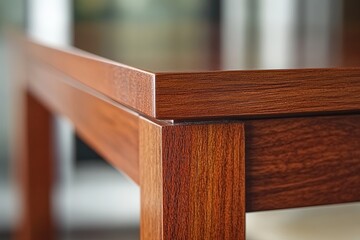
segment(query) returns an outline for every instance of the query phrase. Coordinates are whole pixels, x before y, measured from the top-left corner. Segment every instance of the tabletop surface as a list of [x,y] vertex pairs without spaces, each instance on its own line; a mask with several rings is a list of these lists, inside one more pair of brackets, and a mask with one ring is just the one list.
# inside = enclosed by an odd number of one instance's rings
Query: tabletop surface
[[360,17],[357,10],[360,6],[356,1],[319,1],[315,3],[298,3],[292,0],[269,4],[266,0],[255,3],[244,1],[225,1],[221,2],[196,0],[188,3],[155,1],[149,1],[142,4],[110,4],[110,1],[105,1],[97,6],[97,11],[92,10],[88,5],[75,4],[74,46],[118,62],[131,66],[153,72],[182,72],[228,70],[322,68],[348,66],[359,66],[360,60],[360,47],[358,43],[360,39]]
[[74,46],[86,52],[74,49],[50,48],[37,44],[31,44],[32,55],[70,77],[94,89],[112,99],[144,115],[159,119],[242,118],[357,113],[360,109],[360,31],[359,1],[309,1],[305,3],[297,1],[280,1],[275,4],[270,4],[266,1],[260,1],[256,4],[251,1],[198,1],[174,4],[157,1],[139,4],[111,4],[112,1],[104,1],[92,9],[91,5],[81,5],[81,1],[75,1]]

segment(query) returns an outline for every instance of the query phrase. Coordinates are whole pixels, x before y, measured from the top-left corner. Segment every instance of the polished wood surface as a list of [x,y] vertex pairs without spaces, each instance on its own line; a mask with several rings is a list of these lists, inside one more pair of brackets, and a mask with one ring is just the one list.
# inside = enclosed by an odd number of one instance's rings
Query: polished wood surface
[[[116,101],[142,114],[159,119],[198,119],[202,118],[291,116],[329,114],[337,112],[358,112],[360,108],[360,58],[357,53],[357,43],[360,38],[360,19],[352,9],[357,9],[358,3],[354,1],[341,2],[301,3],[293,6],[298,17],[287,27],[281,24],[282,18],[269,24],[257,16],[253,18],[254,23],[236,18],[218,17],[219,6],[214,3],[195,3],[184,6],[169,4],[164,11],[180,14],[174,19],[170,18],[166,21],[159,16],[152,14],[160,6],[154,5],[150,10],[138,9],[139,13],[131,12],[113,16],[109,19],[98,18],[94,21],[90,21],[91,17],[82,12],[75,21],[74,32],[74,46],[96,54],[92,54],[73,48],[49,47],[33,42],[28,43],[27,47],[31,56],[54,67],[60,71],[102,93]],[[266,12],[266,6],[251,4],[245,7],[252,13],[262,6]],[[269,36],[264,35],[271,26],[277,26],[279,31]],[[111,6],[116,11],[122,12],[126,6]],[[220,4],[232,15],[232,10],[227,3]],[[307,13],[312,8],[319,10],[318,16]],[[332,14],[333,20],[326,19],[325,14]],[[111,3],[105,2],[100,5],[108,8]],[[194,15],[187,15],[192,11],[201,11]],[[74,5],[76,12],[81,10],[78,5]],[[239,35],[239,29],[243,29],[244,35]],[[118,62],[111,61],[101,57],[106,57]],[[305,22],[301,18],[309,18]],[[276,44],[278,39],[282,44]],[[332,6],[337,8],[327,9]]]
[[[332,117],[313,117],[248,120],[244,122],[246,131],[246,166],[248,211],[257,211],[261,210],[336,203],[343,201],[356,201],[360,197],[354,192],[346,193],[350,189],[356,187],[358,180],[352,171],[360,157],[358,152],[360,135],[359,130],[359,117],[355,115],[340,115]],[[141,135],[138,124],[139,116],[135,113],[125,109],[120,105],[103,95],[95,92],[85,86],[53,69],[35,62],[29,67],[30,91],[40,98],[52,110],[68,117],[74,124],[81,137],[118,169],[130,176],[135,182],[140,183],[139,176],[139,153],[142,147],[138,140]],[[322,173],[323,182],[312,184],[310,190],[306,185],[316,181],[318,172]],[[176,122],[159,122],[160,125],[176,126]],[[333,166],[337,166],[342,169],[349,169],[341,172],[333,171]],[[295,196],[300,193],[305,197],[300,200]],[[333,182],[327,186],[323,184],[327,180]],[[337,194],[324,193],[337,190]],[[196,122],[185,122],[182,124],[196,124]],[[347,186],[347,188],[335,188],[335,186]],[[281,201],[273,201],[268,199],[281,199]],[[285,187],[283,179],[288,179]],[[323,194],[328,197],[320,197],[319,194]],[[287,191],[288,187],[295,190]],[[350,177],[354,181],[347,181]],[[272,185],[275,190],[270,190]],[[317,168],[311,168],[315,164]]]
[[[144,116],[140,117],[136,111],[130,110],[105,94],[84,84],[75,77],[34,55],[28,65],[28,86],[30,91],[53,112],[67,116],[74,124],[81,137],[118,169],[124,172],[140,185],[142,202],[141,233],[143,239],[151,239],[155,236],[160,239],[189,238],[244,239],[245,212],[329,204],[356,201],[360,200],[358,170],[359,152],[359,116],[346,114],[357,111],[357,69],[327,69],[295,70],[291,78],[300,82],[282,85],[276,82],[279,76],[285,79],[289,71],[247,71],[223,72],[219,74],[248,74],[242,78],[263,79],[275,79],[268,87],[265,82],[257,86],[247,81],[248,92],[254,89],[256,97],[264,108],[272,108],[270,103],[283,94],[287,94],[289,101],[284,98],[277,105],[297,106],[301,110],[280,114],[280,119],[271,119],[279,114],[262,114],[270,119],[248,120],[226,115],[232,119],[217,119],[218,123],[209,121],[161,121]],[[163,84],[166,91],[171,88],[181,90],[176,84],[188,83],[191,90],[183,95],[195,99],[192,92],[202,93],[199,82],[211,80],[211,84],[203,84],[204,88],[212,84],[215,88],[205,90],[215,95],[205,99],[205,104],[220,91],[212,73],[188,74],[158,74],[163,83],[157,78],[155,88]],[[303,77],[297,75],[298,71],[307,72],[307,77],[329,82],[322,86],[315,79],[313,85],[301,84]],[[314,95],[308,99],[308,106],[301,104],[299,94],[304,92]],[[225,78],[222,84],[228,84],[227,89],[236,89],[239,80],[232,84],[232,76],[227,82]],[[267,97],[256,95],[258,91],[281,91]],[[191,82],[189,77],[198,74],[206,74],[207,78]],[[329,103],[327,111],[316,105],[321,101]],[[224,108],[234,103],[223,99]],[[286,117],[290,115],[306,114],[308,117]],[[183,113],[180,105],[173,104],[179,113]],[[334,113],[338,116],[313,116]],[[334,90],[340,88],[350,95]],[[187,116],[194,114],[189,108]],[[166,79],[170,76],[180,76],[173,79]],[[232,111],[237,111],[237,107],[231,107]],[[178,80],[187,75],[188,79]],[[302,90],[297,93],[294,87]],[[155,100],[165,103],[161,98]],[[196,116],[204,120],[201,114]],[[345,76],[345,81],[338,80]],[[224,96],[232,96],[230,92]],[[311,114],[304,109],[310,109]]]
[[16,170],[19,174],[20,189],[21,193],[20,209],[21,217],[19,221],[16,238],[21,240],[53,239],[55,234],[54,229],[54,225],[52,209],[52,194],[54,178],[52,142],[52,135],[51,131],[52,125],[52,114],[40,101],[30,94],[24,93],[23,97],[25,109],[25,132],[23,132],[24,140],[24,148],[20,144],[17,148],[22,150],[22,156],[16,163]]
[[315,117],[282,119],[254,120],[245,122],[246,150],[246,211],[256,211],[320,205],[340,203],[360,201],[360,115],[349,115],[347,116]]
[[[347,111],[359,111],[359,73],[360,59],[358,43],[360,39],[360,19],[356,9],[360,8],[357,0],[343,1],[301,2],[290,1],[273,5],[266,4],[266,1],[252,2],[225,2],[213,1],[209,2],[195,1],[185,5],[175,3],[161,4],[154,4],[149,8],[120,5],[114,6],[104,1],[95,22],[94,15],[88,15],[80,2],[74,9],[79,15],[76,19],[74,29],[74,46],[110,59],[155,73],[153,114],[148,116],[163,119],[181,119],[233,117],[261,117],[328,114]],[[110,7],[115,10],[110,18],[102,18],[101,11]]]
[[293,70],[265,70],[243,71],[230,71],[187,73],[151,73],[114,63],[77,51],[68,51],[55,49],[30,42],[28,45],[29,53],[33,58],[50,65],[54,68],[104,94],[118,102],[148,116],[161,119],[184,119],[225,117],[282,116],[341,112],[360,111],[360,68],[301,69]]
[[281,70],[241,71],[176,74],[167,73],[156,75],[156,116],[160,118],[168,118],[173,119],[206,117],[235,116],[240,117],[302,115],[309,114],[313,115],[337,112],[360,111],[360,68],[345,68],[341,69],[315,69]]
[[164,228],[163,224],[163,184],[162,161],[162,151],[161,144],[162,134],[161,127],[144,119],[140,119],[139,126],[140,130],[139,141],[142,146],[139,150],[140,164],[140,179],[141,201],[141,217],[140,221],[141,239],[163,239]]
[[145,119],[140,120],[140,165],[141,179],[140,183],[142,203],[141,214],[141,239],[245,239],[245,196],[244,131],[242,123],[198,124],[190,125],[184,124],[159,126]]
[[[101,56],[129,65],[155,72],[181,72],[231,70],[297,69],[314,67],[321,68],[352,66],[359,66],[360,62],[358,47],[360,36],[358,29],[360,25],[358,10],[359,6],[358,1],[352,0],[343,1],[339,0],[317,2],[295,1],[288,1],[274,4],[270,4],[265,1],[252,2],[244,1],[203,1],[195,0],[188,3],[160,1],[146,5],[124,4],[114,4],[110,1],[102,1],[102,7],[93,12],[87,11],[88,6],[83,3],[75,4],[75,17],[73,34],[74,38],[74,46]],[[106,9],[111,8],[111,16],[107,15]]]
[[[116,62],[73,48],[51,47],[33,40],[25,40],[22,44],[27,54],[27,95],[28,100],[27,141],[28,154],[22,159],[24,204],[22,237],[51,238],[52,230],[49,196],[52,182],[50,134],[49,125],[51,113],[64,115],[72,121],[80,137],[117,168],[122,171],[141,186],[141,239],[245,239],[245,212],[279,209],[360,201],[360,116],[360,66],[356,48],[348,47],[358,42],[360,21],[355,18],[348,22],[346,9],[344,21],[332,12],[333,19],[308,15],[303,11],[297,12],[299,18],[310,17],[296,26],[296,33],[272,37],[295,26],[276,24],[270,27],[256,15],[240,33],[237,28],[243,23],[219,22],[220,16],[206,9],[204,16],[197,12],[189,12],[186,6],[165,6],[174,15],[174,22],[166,21],[166,15],[156,15],[154,22],[136,15],[137,23],[125,20],[136,11],[126,11],[119,15],[123,23],[121,29],[118,24],[76,23],[74,36],[76,46],[120,62]],[[249,1],[250,14],[260,10],[259,6]],[[299,2],[299,9],[316,7],[309,1],[305,4]],[[97,46],[96,50],[80,45],[84,38],[91,45]],[[334,5],[322,2],[314,12]],[[244,46],[238,45],[239,36],[246,36]],[[277,12],[262,4],[264,11]],[[38,175],[38,169],[44,169],[44,174]],[[192,21],[184,21],[183,14]],[[217,4],[210,9],[219,9]],[[46,207],[41,210],[39,203]]]
[[127,106],[151,116],[154,112],[154,74],[105,59],[77,49],[58,49],[31,42],[25,43],[28,53],[32,58],[52,66],[54,68],[88,86]]
[[83,138],[100,154],[118,169],[120,169],[133,179],[135,182],[139,182],[138,163],[138,115],[128,110],[105,97],[103,97],[85,86],[69,78],[58,71],[48,66],[33,62],[29,67],[29,88],[32,94],[36,95],[45,105],[55,113],[63,115],[70,119],[79,135]]
[[[359,158],[359,117],[355,115],[340,115],[332,117],[314,117],[248,120],[244,122],[246,130],[246,137],[247,169],[246,176],[248,180],[247,187],[247,211],[256,211],[270,209],[337,203],[343,201],[355,201],[360,197],[354,192],[346,193],[347,189],[356,187],[358,180],[352,171],[357,165]],[[135,113],[125,109],[120,105],[105,96],[95,92],[73,79],[69,78],[57,71],[39,63],[33,63],[29,70],[30,90],[54,111],[69,117],[82,137],[87,142],[118,169],[123,171],[135,181],[139,184],[139,152],[142,147],[138,140],[140,133],[138,122],[139,116]],[[309,190],[306,184],[317,182],[317,175],[321,171],[323,181],[313,185]],[[333,171],[333,166],[337,166],[342,169],[349,169],[341,172]],[[163,122],[158,124],[173,126],[177,124]],[[337,194],[327,194],[323,192],[336,190]],[[305,197],[300,200],[295,197],[300,193]],[[327,180],[332,182],[328,187],[324,184]],[[334,188],[341,185],[348,188]],[[268,186],[270,181],[274,191]],[[267,200],[276,198],[282,201]],[[297,190],[286,191],[292,187]],[[282,185],[287,177],[286,186]],[[324,194],[326,198],[320,197],[319,194]],[[264,179],[264,173],[269,175]],[[350,177],[354,181],[347,181]],[[342,189],[344,193],[340,194]]]

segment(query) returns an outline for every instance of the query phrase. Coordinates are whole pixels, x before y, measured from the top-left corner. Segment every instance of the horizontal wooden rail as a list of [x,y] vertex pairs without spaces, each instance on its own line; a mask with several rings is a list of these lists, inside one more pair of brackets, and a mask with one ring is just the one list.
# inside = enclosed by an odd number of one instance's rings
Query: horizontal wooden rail
[[360,68],[332,68],[328,69],[306,69],[272,70],[232,71],[227,71],[196,73],[165,73],[156,75],[156,116],[162,118],[187,118],[235,116],[239,117],[270,116],[291,116],[314,115],[344,111],[348,112],[360,110]]
[[136,113],[129,111],[115,103],[105,97],[96,96],[90,89],[80,84],[48,66],[32,62],[28,68],[29,87],[30,91],[55,113],[62,114],[71,120],[80,136],[87,142],[101,155],[118,169],[124,172],[137,183],[139,183],[138,139],[138,125],[139,117]]
[[337,112],[351,112],[360,111],[360,68],[297,69],[282,70],[218,71],[183,73],[166,73],[145,71],[114,62],[76,49],[62,50],[27,41],[26,46],[30,55],[39,60],[52,66],[67,75],[124,105],[148,116],[159,119],[192,119],[221,117],[280,116],[314,115]]
[[50,65],[61,72],[78,81],[115,100],[120,103],[136,110],[150,116],[154,116],[155,111],[154,94],[154,84],[155,74],[138,69],[108,60],[92,54],[74,48],[70,49],[58,49],[31,42],[26,42],[26,46],[28,53],[32,59],[37,59],[37,60]]
[[246,157],[246,193],[247,211],[253,211],[299,207],[360,201],[360,115],[342,116],[260,120],[245,121]]

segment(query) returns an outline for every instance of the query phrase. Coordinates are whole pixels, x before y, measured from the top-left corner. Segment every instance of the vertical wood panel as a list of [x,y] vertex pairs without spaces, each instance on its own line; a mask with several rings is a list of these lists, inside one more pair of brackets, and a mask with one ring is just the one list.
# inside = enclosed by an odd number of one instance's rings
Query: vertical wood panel
[[162,205],[163,203],[162,198],[163,194],[162,189],[162,175],[161,171],[162,169],[161,146],[162,148],[161,139],[161,127],[142,118],[139,120],[139,136],[140,178],[141,200],[141,220],[140,224],[141,232],[141,239],[157,239],[161,240],[163,231],[162,224],[163,220],[162,215]]
[[[245,196],[244,139],[243,125],[239,123],[185,125],[174,125],[158,126],[143,119],[141,124],[152,126],[139,128],[146,131],[140,138],[140,156],[142,200],[142,217],[141,230],[143,239],[157,239],[160,233],[163,239],[245,239]],[[145,202],[151,198],[151,202]],[[154,238],[150,235],[156,234]]]
[[17,167],[20,174],[21,194],[21,211],[20,228],[16,239],[27,240],[53,239],[54,230],[51,211],[52,205],[51,197],[53,180],[52,149],[51,122],[51,114],[40,102],[28,93],[26,93],[26,101],[25,106],[26,108],[24,140],[25,145],[22,157],[18,163]]

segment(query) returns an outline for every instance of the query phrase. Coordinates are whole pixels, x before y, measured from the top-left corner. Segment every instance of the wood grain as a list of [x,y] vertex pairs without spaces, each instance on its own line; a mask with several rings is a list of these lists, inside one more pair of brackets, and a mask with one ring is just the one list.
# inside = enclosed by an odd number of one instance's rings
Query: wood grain
[[[332,117],[318,117],[260,120],[246,121],[246,151],[247,155],[246,164],[247,194],[247,210],[251,211],[347,202],[360,200],[359,191],[359,178],[355,171],[359,171],[360,140],[359,125],[360,120],[358,116],[341,115]],[[107,159],[111,163],[131,177],[135,182],[139,183],[139,153],[143,147],[138,139],[140,135],[137,115],[124,109],[104,96],[89,92],[83,85],[75,86],[74,81],[53,70],[40,66],[30,68],[30,90],[35,94],[48,106],[56,112],[66,115],[72,120],[81,136],[86,141]]]
[[174,119],[208,117],[242,116],[276,116],[312,114],[312,115],[336,112],[360,110],[360,68],[335,69],[312,69],[276,70],[232,71],[194,73],[165,73],[156,75],[156,118],[170,118]]
[[262,120],[247,121],[245,125],[246,139],[246,205],[247,211],[256,211],[340,203],[360,201],[360,115],[343,116]]
[[92,54],[74,48],[64,49],[57,49],[27,40],[26,44],[28,53],[31,57],[50,65],[65,74],[94,89],[99,92],[104,94],[122,104],[137,110],[150,116],[154,116],[154,82],[155,74],[148,72],[108,60]]
[[29,67],[29,87],[32,93],[36,95],[50,109],[54,112],[65,116],[71,120],[80,136],[92,147],[114,166],[125,173],[136,182],[139,182],[138,149],[138,115],[97,94],[89,89],[64,75],[48,66],[33,62]]
[[360,68],[295,69],[283,70],[220,71],[214,72],[172,73],[148,72],[124,65],[75,49],[56,49],[32,42],[28,42],[26,46],[31,57],[50,65],[67,75],[126,106],[150,117],[161,119],[184,119],[234,117],[272,116],[317,115],[327,113],[360,111]]
[[[143,239],[245,239],[245,211],[256,211],[360,201],[360,115],[342,115],[330,117],[315,117],[324,114],[354,114],[360,111],[360,68],[229,71],[186,73],[152,73],[117,63],[74,49],[56,49],[32,42],[26,42],[30,59],[28,66],[29,90],[33,96],[28,96],[28,117],[27,156],[22,164],[23,174],[24,211],[22,222],[22,234],[30,239],[48,239],[52,237],[52,227],[49,196],[52,182],[51,161],[51,145],[49,127],[50,111],[68,117],[74,124],[80,136],[119,170],[123,171],[141,186],[141,235]],[[250,117],[265,117],[272,118],[277,116],[295,118],[248,120],[242,123],[225,121],[229,116],[233,119],[244,119]],[[179,123],[158,123],[157,119],[179,120]],[[209,122],[197,122],[209,118],[219,119],[219,123]],[[43,169],[44,174],[38,174],[38,169]],[[196,122],[183,122],[194,118]]]
[[158,126],[142,118],[140,122],[141,135],[140,140],[141,193],[142,202],[141,219],[141,233],[142,239],[245,239],[245,211],[244,138],[243,125],[239,123],[211,124],[177,125]]
[[145,119],[141,118],[139,122],[139,142],[141,147],[139,148],[140,166],[140,179],[141,201],[141,218],[140,222],[141,238],[142,240],[149,239],[154,239],[163,240],[163,212],[162,208],[163,204],[163,200],[162,157],[162,146],[161,142],[162,136],[162,130],[160,126]]
[[53,171],[52,132],[51,134],[52,120],[51,113],[36,99],[28,93],[24,93],[25,105],[25,120],[24,143],[24,148],[18,147],[24,151],[22,157],[16,163],[16,170],[19,174],[21,195],[21,205],[20,220],[16,239],[23,240],[54,239],[54,228],[52,211],[52,199]]

